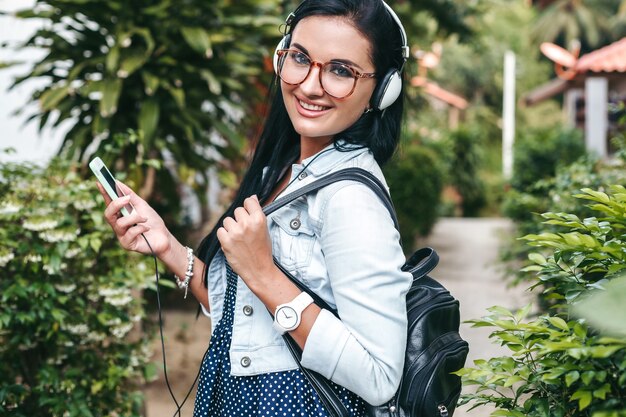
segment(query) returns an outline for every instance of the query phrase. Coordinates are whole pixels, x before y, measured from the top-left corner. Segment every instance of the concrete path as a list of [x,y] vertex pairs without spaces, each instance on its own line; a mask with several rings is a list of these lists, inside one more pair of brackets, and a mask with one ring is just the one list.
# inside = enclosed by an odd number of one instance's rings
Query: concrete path
[[[422,244],[434,248],[440,256],[440,263],[431,275],[443,284],[460,301],[461,321],[480,318],[488,314],[487,308],[497,305],[513,309],[522,307],[530,301],[531,297],[524,287],[509,288],[499,258],[499,252],[503,238],[510,237],[513,232],[513,227],[509,220],[497,218],[444,218],[439,221],[430,236]],[[493,328],[471,328],[469,324],[462,323],[460,333],[470,346],[470,351],[465,365],[470,367],[475,359],[488,358],[511,354],[508,350],[490,342],[488,337]],[[494,409],[486,406],[469,411],[466,406],[456,410],[454,417],[488,417]],[[473,387],[464,387],[464,392],[469,392]]]
[[[486,308],[496,305],[512,308],[521,307],[529,301],[529,295],[521,288],[508,288],[503,276],[498,258],[502,237],[513,232],[509,220],[482,218],[476,219],[444,218],[437,223],[430,237],[419,244],[433,247],[440,255],[440,263],[432,275],[448,288],[461,304],[461,321],[482,317],[487,314]],[[173,390],[180,401],[193,382],[210,336],[210,321],[203,316],[196,321],[194,311],[168,311],[164,312],[168,371]],[[471,346],[467,364],[471,365],[476,358],[487,358],[510,353],[498,346],[491,344],[488,338],[490,328],[473,329],[467,324],[462,324],[461,333]],[[147,417],[171,417],[176,409],[169,395],[161,373],[160,378],[145,388]],[[487,417],[493,409],[486,407],[469,411],[464,407],[455,411],[455,417]],[[191,416],[195,389],[183,410],[182,416]],[[155,362],[161,363],[161,346],[155,342]]]

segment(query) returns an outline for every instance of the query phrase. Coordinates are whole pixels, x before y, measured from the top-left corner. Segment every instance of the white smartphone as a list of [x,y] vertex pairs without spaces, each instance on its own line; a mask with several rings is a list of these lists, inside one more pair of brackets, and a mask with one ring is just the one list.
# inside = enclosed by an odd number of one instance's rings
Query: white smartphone
[[[102,185],[112,200],[116,199],[125,195],[118,185],[114,177],[102,160],[98,156],[89,163],[90,168],[98,180]],[[133,206],[129,203],[120,209],[123,216],[128,216],[134,210]]]

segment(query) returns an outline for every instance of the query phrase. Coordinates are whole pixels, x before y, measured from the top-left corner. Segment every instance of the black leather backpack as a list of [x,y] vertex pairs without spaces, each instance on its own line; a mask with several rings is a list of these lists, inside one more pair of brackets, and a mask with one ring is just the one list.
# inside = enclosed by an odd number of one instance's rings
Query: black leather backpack
[[[461,378],[451,373],[463,368],[469,348],[468,344],[459,334],[460,317],[458,301],[439,283],[428,275],[437,265],[439,258],[432,248],[422,248],[414,253],[401,269],[413,274],[413,283],[407,295],[408,335],[403,374],[399,389],[391,400],[380,406],[368,406],[367,414],[371,417],[451,417],[454,411],[461,392]],[[368,186],[378,195],[389,210],[398,228],[398,224],[392,202],[382,183],[368,171],[358,168],[347,168],[329,175],[303,187],[265,207],[264,211],[267,215],[301,196],[337,181],[344,180],[358,181]],[[328,379],[300,365],[301,349],[287,333],[284,339],[301,370],[315,389],[328,412],[334,417],[349,417],[349,412],[331,388]],[[303,291],[308,292],[320,307],[337,314],[327,303],[290,274],[279,262],[275,264]]]

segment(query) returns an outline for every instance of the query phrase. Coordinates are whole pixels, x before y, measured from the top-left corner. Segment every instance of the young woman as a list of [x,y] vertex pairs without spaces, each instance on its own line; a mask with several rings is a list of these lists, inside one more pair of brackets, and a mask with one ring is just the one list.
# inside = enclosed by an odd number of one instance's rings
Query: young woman
[[[403,91],[400,72],[408,55],[405,32],[392,10],[382,0],[305,0],[287,20],[286,35],[275,53],[276,86],[271,107],[249,169],[233,202],[197,250],[197,257],[172,236],[157,213],[127,187],[122,188],[130,195],[111,202],[106,196],[105,216],[125,249],[150,254],[143,233],[160,259],[178,276],[182,287],[190,290],[213,321],[211,346],[202,364],[194,416],[327,416],[314,389],[307,383],[280,335],[287,331],[303,350],[302,365],[330,379],[353,416],[364,416],[365,402],[376,405],[389,401],[398,387],[402,373],[407,330],[405,295],[411,284],[411,275],[400,270],[404,259],[392,218],[378,197],[366,186],[352,181],[340,181],[299,199],[266,217],[261,208],[277,198],[344,167],[364,167],[384,182],[380,167],[393,154],[399,138],[403,106]],[[276,267],[271,256],[338,311],[341,319],[318,307]],[[130,216],[120,217],[120,209],[130,201],[136,209]],[[287,314],[278,307],[286,305],[292,307]],[[273,321],[269,312],[277,314]]]

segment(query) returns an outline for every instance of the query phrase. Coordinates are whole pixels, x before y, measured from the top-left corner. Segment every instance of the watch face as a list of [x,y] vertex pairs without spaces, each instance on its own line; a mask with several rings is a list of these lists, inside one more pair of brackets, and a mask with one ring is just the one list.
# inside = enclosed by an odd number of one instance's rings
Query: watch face
[[287,306],[283,306],[276,312],[276,316],[275,318],[278,324],[282,327],[286,329],[290,329],[295,328],[298,323],[298,315],[296,311],[291,307]]

